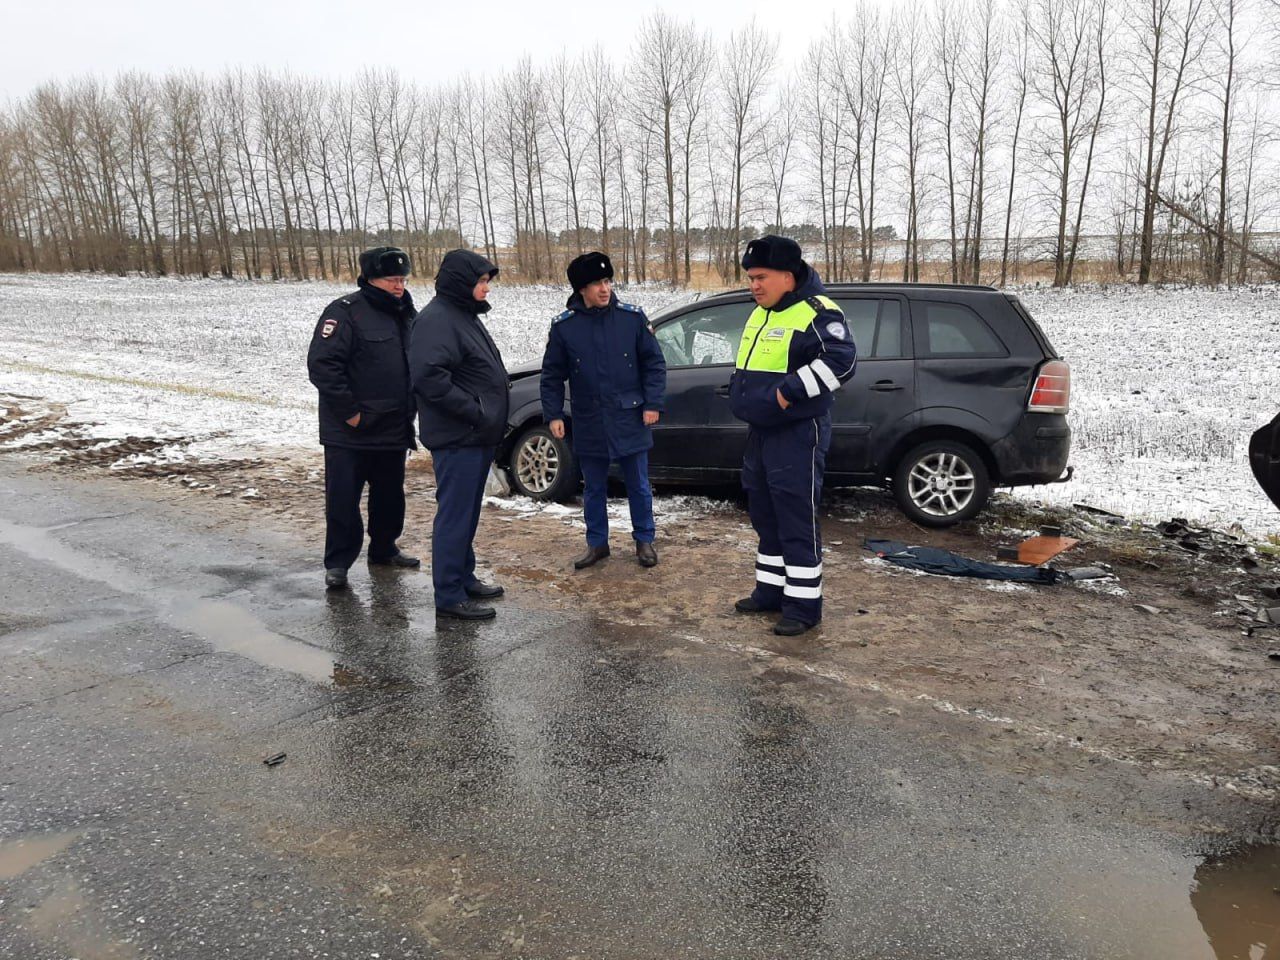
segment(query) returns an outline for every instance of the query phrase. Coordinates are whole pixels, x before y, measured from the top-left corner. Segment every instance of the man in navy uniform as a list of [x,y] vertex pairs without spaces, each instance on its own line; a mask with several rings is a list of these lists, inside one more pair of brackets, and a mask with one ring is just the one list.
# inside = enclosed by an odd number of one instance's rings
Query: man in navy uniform
[[743,484],[748,493],[750,518],[759,538],[755,591],[734,605],[740,613],[782,612],[773,632],[786,637],[800,635],[820,622],[822,614],[822,551],[817,512],[831,430],[830,413],[834,392],[855,374],[856,349],[840,308],[827,296],[816,272],[803,260],[799,245],[790,238],[768,235],[748,243],[742,261],[757,306],[745,326],[730,387],[733,414],[750,425],[743,463]]
[[657,562],[651,488],[648,479],[648,450],[653,446],[651,427],[660,419],[666,380],[665,360],[642,309],[618,300],[612,289],[613,268],[607,255],[595,252],[581,255],[568,264],[567,273],[573,292],[564,311],[553,320],[542,364],[540,387],[543,416],[557,440],[566,437],[565,380],[570,383],[572,416],[571,443],[583,474],[587,551],[573,562],[576,569],[586,568],[609,556],[607,505],[607,479],[610,462],[618,463],[626,485],[637,558],[641,566],[653,567]]
[[376,247],[360,254],[358,291],[328,304],[316,325],[308,355],[309,378],[319,391],[320,440],[325,450],[326,538],[324,562],[328,590],[347,586],[347,571],[360,552],[365,534],[359,507],[364,488],[368,484],[369,564],[416,568],[421,561],[400,552],[395,542],[402,533],[405,513],[404,477],[407,451],[415,447],[412,425],[414,414],[407,359],[408,325],[416,313],[412,298],[404,284],[412,268],[408,254],[396,247]]

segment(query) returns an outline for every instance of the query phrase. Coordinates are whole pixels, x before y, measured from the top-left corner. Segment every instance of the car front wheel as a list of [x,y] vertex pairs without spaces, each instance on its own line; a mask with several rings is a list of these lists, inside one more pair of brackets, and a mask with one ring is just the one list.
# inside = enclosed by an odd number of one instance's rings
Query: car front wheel
[[946,527],[971,519],[983,509],[991,494],[991,482],[985,463],[972,447],[956,441],[937,440],[923,442],[907,452],[898,465],[892,478],[893,494],[902,511],[914,522],[926,527]]
[[577,489],[578,477],[576,462],[567,440],[555,439],[545,425],[538,425],[529,428],[519,436],[512,448],[509,464],[509,470],[514,488],[519,493],[536,500],[562,501],[570,498]]

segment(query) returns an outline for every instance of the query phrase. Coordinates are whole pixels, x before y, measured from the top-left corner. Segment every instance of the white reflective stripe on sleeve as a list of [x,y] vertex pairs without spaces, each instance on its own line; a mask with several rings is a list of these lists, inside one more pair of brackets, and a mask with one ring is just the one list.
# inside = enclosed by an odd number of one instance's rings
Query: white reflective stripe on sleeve
[[816,587],[803,587],[788,584],[784,586],[784,596],[800,599],[820,599],[822,596],[822,590],[820,586]]
[[757,563],[763,564],[769,566],[784,567],[784,558],[781,556],[771,556],[758,553],[756,559]]
[[810,365],[830,391],[834,391],[838,389],[840,385],[839,379],[827,364],[820,358],[813,361]]
[[822,563],[816,566],[810,567],[803,567],[787,565],[785,568],[787,576],[794,579],[812,579],[822,577]]
[[817,381],[812,370],[808,366],[797,369],[797,372],[805,388],[807,396],[811,398],[818,396],[820,391]]
[[777,586],[786,586],[786,580],[784,576],[763,571],[757,569],[756,574],[756,582]]

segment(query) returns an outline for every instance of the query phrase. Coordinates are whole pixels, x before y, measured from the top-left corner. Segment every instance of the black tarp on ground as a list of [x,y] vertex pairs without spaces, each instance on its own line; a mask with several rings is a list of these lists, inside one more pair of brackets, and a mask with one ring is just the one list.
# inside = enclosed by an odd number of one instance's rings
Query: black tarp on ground
[[1054,585],[1064,578],[1058,571],[1045,567],[994,564],[974,560],[940,548],[912,546],[893,540],[866,539],[864,547],[886,561],[905,568],[943,576],[966,577],[1047,585]]

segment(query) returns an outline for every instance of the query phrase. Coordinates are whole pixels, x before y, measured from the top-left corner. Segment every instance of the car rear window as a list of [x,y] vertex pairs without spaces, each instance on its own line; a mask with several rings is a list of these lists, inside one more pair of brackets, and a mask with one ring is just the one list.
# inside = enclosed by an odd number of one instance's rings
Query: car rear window
[[917,301],[924,314],[924,355],[931,357],[1006,357],[1009,351],[982,318],[970,308],[961,304],[935,301]]
[[1041,328],[1031,315],[1024,304],[1015,296],[1011,294],[1006,294],[1006,299],[1018,315],[1022,318],[1045,353],[1046,357],[1055,358],[1059,356]]
[[873,358],[886,359],[904,357],[902,330],[902,314],[900,302],[895,299],[857,298],[837,300],[854,340],[859,357],[864,359]]

